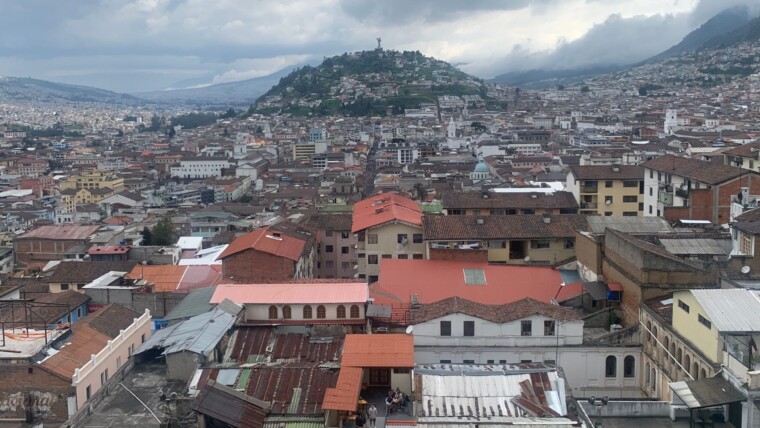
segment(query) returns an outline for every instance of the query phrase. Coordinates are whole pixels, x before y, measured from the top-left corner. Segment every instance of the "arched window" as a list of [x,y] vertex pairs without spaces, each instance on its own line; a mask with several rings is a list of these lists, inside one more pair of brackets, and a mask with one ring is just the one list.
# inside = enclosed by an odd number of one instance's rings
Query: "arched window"
[[353,318],[359,318],[360,316],[360,310],[358,305],[352,305],[350,309],[350,317]]
[[326,310],[324,306],[323,305],[319,305],[317,308],[317,318],[320,319],[325,319],[326,317]]
[[337,308],[336,314],[338,319],[342,319],[346,318],[346,310],[344,305],[338,305]]
[[648,361],[645,365],[645,384],[647,385],[651,382],[650,369],[650,364]]
[[676,349],[675,348],[675,342],[672,342],[670,346],[670,358],[674,360],[675,360]]
[[697,362],[695,361],[693,364],[692,375],[694,380],[698,380],[699,378],[699,366]]
[[652,391],[656,391],[657,387],[657,373],[654,367],[651,370],[651,389]]
[[685,353],[684,358],[684,372],[685,370],[684,376],[686,377],[690,377],[691,361],[690,355]]
[[312,314],[312,307],[309,305],[305,305],[303,308],[303,318],[306,319],[311,319],[313,315]]
[[665,356],[664,360],[667,365],[670,361],[670,359],[667,353],[669,346],[670,343],[669,338],[667,335],[663,340],[663,347],[665,352],[664,356]]
[[616,377],[617,370],[616,365],[617,367],[617,360],[615,356],[609,356],[606,358],[605,369],[605,376],[608,378],[612,378]]
[[287,305],[282,308],[282,313],[283,319],[291,319],[292,317],[291,307]]
[[627,378],[633,378],[635,375],[635,358],[631,355],[629,355],[624,358],[624,377]]
[[698,378],[703,379],[704,379],[708,376],[706,376],[706,372],[704,368],[703,367],[700,371],[700,377]]
[[680,348],[678,348],[676,352],[676,360],[678,364],[682,364],[682,349]]
[[646,327],[647,329],[647,340],[648,342],[652,342],[653,341],[652,336],[652,326],[651,321],[647,321]]
[[272,305],[269,308],[269,319],[277,319],[278,317],[278,310],[276,306]]

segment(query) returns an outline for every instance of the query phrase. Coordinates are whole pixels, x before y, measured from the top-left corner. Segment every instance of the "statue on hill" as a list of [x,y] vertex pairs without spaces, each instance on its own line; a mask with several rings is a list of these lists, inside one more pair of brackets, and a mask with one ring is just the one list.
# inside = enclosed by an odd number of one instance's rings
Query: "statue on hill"
[[381,37],[378,37],[376,38],[377,42],[377,48],[375,49],[379,50],[382,50],[381,43],[382,40]]

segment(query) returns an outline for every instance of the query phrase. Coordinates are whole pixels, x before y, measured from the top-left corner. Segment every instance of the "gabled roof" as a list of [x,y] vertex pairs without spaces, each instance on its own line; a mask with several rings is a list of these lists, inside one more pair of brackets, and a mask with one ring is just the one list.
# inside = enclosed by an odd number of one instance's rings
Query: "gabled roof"
[[737,333],[760,332],[760,296],[756,290],[736,289],[715,289],[711,290],[689,290],[706,313],[707,317],[720,333]]
[[436,302],[422,305],[412,310],[410,324],[416,324],[443,317],[447,315],[459,313],[483,319],[494,323],[501,324],[534,315],[542,315],[552,319],[565,321],[578,320],[578,316],[572,309],[538,301],[530,298],[526,298],[502,305],[492,305],[479,303],[457,297],[452,297]]
[[227,257],[250,249],[267,253],[287,258],[294,261],[298,261],[302,254],[307,241],[281,232],[276,235],[274,230],[270,231],[270,227],[264,227],[245,234],[232,241],[224,252],[218,258],[223,259]]
[[629,165],[618,165],[614,166],[610,165],[572,165],[569,169],[576,179],[583,180],[644,180],[644,168],[639,166]]
[[134,323],[135,319],[139,318],[140,314],[126,307],[116,304],[111,304],[93,313],[88,315],[74,325],[75,331],[82,326],[87,326],[112,339],[117,337],[120,333],[120,331],[125,329]]
[[270,408],[269,404],[224,385],[213,380],[209,380],[205,387],[203,387],[191,406],[194,411],[238,428],[263,428],[265,418]]
[[74,332],[71,342],[59,350],[56,354],[45,360],[41,364],[48,369],[71,380],[76,369],[80,368],[90,360],[94,354],[98,354],[102,349],[108,345],[109,337],[95,330],[89,326],[82,326]]
[[719,184],[737,178],[743,174],[754,174],[753,172],[741,169],[737,167],[710,162],[670,155],[664,155],[645,162],[641,166],[643,167],[693,180],[711,185]]
[[345,340],[341,360],[341,367],[359,367],[364,368],[383,367],[414,368],[414,343],[412,335],[404,334],[347,334]]
[[363,200],[354,204],[352,222],[352,232],[355,233],[368,228],[393,221],[398,221],[414,225],[422,225],[422,212],[418,203],[412,200],[396,194],[381,194]]
[[183,277],[187,269],[187,266],[171,265],[136,265],[125,277],[132,280],[144,279],[148,284],[154,284],[154,288],[155,292],[167,292],[176,291],[179,287]]
[[442,200],[444,209],[488,209],[492,208],[503,209],[570,208],[568,209],[578,208],[578,204],[571,192],[561,191],[546,193],[537,188],[535,192],[480,192],[472,191],[468,192],[450,191],[443,193]]
[[227,299],[239,304],[312,304],[365,303],[369,297],[367,284],[362,282],[314,282],[310,283],[251,284],[220,284],[211,299],[210,303],[215,304]]
[[563,238],[574,237],[576,231],[587,229],[587,216],[581,215],[568,214],[547,216],[535,215],[505,215],[471,216],[451,215],[453,216],[427,215],[423,216],[423,239],[428,240],[518,239],[545,238]]
[[63,240],[82,240],[86,239],[95,233],[100,227],[96,226],[64,225],[48,225],[44,226],[40,226],[15,238],[17,239],[40,239]]
[[[385,305],[409,303],[414,294],[420,304],[432,303],[452,297],[457,297],[484,304],[504,304],[517,301],[524,298],[531,298],[540,302],[549,303],[553,297],[560,301],[582,294],[582,286],[580,282],[561,287],[562,279],[560,272],[550,267],[502,265],[493,265],[483,262],[471,262],[455,260],[422,260],[380,259],[380,281],[372,286],[370,292],[375,304]],[[466,275],[469,273],[476,277],[482,278],[481,285],[468,285]]]

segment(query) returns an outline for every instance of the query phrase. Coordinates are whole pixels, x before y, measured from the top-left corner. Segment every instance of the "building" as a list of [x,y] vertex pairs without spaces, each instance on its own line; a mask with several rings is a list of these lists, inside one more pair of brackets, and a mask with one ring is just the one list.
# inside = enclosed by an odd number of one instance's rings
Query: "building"
[[759,177],[756,173],[736,167],[670,155],[666,155],[642,163],[645,170],[644,216],[660,216],[673,221],[682,219],[707,220],[717,225],[727,224],[730,220],[730,211],[733,198],[740,193],[751,195],[760,193]]
[[583,166],[573,165],[568,170],[566,182],[566,190],[572,193],[579,205],[581,214],[592,215],[621,216],[644,216],[644,169],[638,166],[626,165],[598,166]]
[[546,192],[539,188],[532,192],[530,188],[525,188],[518,192],[497,192],[491,191],[473,192],[457,192],[449,191],[444,193],[442,197],[443,208],[447,215],[477,215],[481,216],[492,215],[537,214],[574,214],[578,212],[578,204],[572,193],[563,191],[555,192]]
[[520,215],[516,216],[500,215],[475,216],[471,215],[451,215],[447,216],[427,215],[423,216],[423,239],[426,245],[426,259],[454,259],[509,264],[534,264],[557,265],[575,258],[575,235],[577,231],[587,229],[586,215],[570,214],[567,215]]
[[106,188],[111,189],[115,194],[124,190],[124,179],[112,172],[106,171],[91,170],[82,172],[81,175],[71,175],[64,181],[60,183],[59,187],[61,190],[72,189],[99,189]]
[[357,326],[361,327],[365,322],[365,308],[368,301],[368,289],[366,283],[338,282],[301,282],[297,283],[267,284],[221,284],[216,289],[210,303],[217,304],[227,299],[245,307],[244,322],[248,325],[302,325],[311,324]]
[[17,236],[14,239],[14,252],[18,263],[28,264],[34,262],[45,262],[63,259],[65,254],[75,246],[88,246],[90,237],[96,233],[98,226],[84,226],[67,224],[55,226],[42,226]]
[[253,283],[265,281],[287,280],[295,278],[313,278],[315,262],[315,239],[311,233],[304,231],[286,231],[279,227],[270,227],[258,229],[236,238],[218,257],[222,260],[223,272],[223,277],[227,280],[240,283]]
[[174,166],[170,168],[170,173],[172,177],[190,179],[194,179],[214,177],[221,177],[224,170],[230,167],[229,159],[225,157],[195,157],[197,158],[184,159],[179,162],[179,166]]
[[341,213],[319,213],[311,216],[305,220],[304,225],[316,230],[316,240],[318,248],[317,252],[315,273],[317,278],[339,278],[352,279],[356,276],[357,254],[356,248],[358,243],[357,236],[351,231],[352,225],[352,215]]
[[422,224],[422,212],[417,202],[396,194],[381,194],[362,200],[354,205],[352,221],[352,233],[358,234],[357,255],[357,273],[359,279],[365,279],[371,283],[377,281],[379,273],[379,264],[381,259],[420,259],[424,257],[425,245],[423,241]]

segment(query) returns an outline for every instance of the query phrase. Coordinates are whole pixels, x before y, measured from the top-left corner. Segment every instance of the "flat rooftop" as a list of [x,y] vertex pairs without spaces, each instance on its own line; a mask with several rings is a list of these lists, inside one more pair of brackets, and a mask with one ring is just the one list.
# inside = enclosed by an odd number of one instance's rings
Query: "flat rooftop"
[[[63,329],[49,330],[46,332],[43,330],[17,328],[13,329],[6,328],[3,334],[4,338],[0,338],[0,359],[15,359],[28,358],[37,354],[48,344],[49,344],[69,329]],[[45,337],[47,332],[47,342]]]

